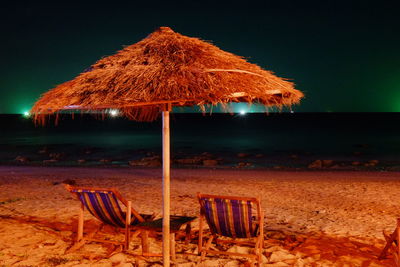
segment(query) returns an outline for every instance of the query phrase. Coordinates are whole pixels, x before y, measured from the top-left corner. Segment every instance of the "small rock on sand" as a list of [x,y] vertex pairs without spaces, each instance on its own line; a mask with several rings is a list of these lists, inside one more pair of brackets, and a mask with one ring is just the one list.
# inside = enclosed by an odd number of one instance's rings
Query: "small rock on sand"
[[315,161],[309,164],[308,167],[310,169],[315,169],[331,167],[333,165],[334,161],[332,160],[315,160]]
[[21,162],[22,163],[29,162],[29,158],[22,156],[17,156],[15,159],[15,161]]
[[216,160],[208,159],[210,160],[203,160],[203,165],[206,166],[216,166],[218,165],[218,161]]
[[135,160],[129,161],[129,165],[134,166],[154,167],[158,167],[162,165],[161,162],[160,157],[158,156],[154,156],[152,157],[145,157],[140,160]]
[[201,159],[199,158],[185,158],[181,159],[178,159],[177,158],[176,163],[180,164],[189,165],[197,165],[201,163]]
[[322,166],[325,167],[329,167],[333,165],[333,160],[322,160]]
[[322,168],[322,161],[320,160],[315,160],[315,161],[309,164],[308,167],[310,169],[315,169]]
[[289,253],[289,252],[283,250],[279,250],[274,252],[273,252],[271,256],[270,257],[270,262],[280,262],[282,261],[295,259],[297,257],[294,255]]
[[122,263],[126,262],[126,256],[124,254],[120,253],[119,253],[117,254],[116,254],[110,257],[109,260],[114,264],[118,263]]

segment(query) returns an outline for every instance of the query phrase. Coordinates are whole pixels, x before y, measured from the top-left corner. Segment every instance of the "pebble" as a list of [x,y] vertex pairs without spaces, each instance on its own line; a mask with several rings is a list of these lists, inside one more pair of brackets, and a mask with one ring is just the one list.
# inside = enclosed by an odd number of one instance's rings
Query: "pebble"
[[123,253],[120,253],[116,254],[110,257],[109,259],[113,264],[118,263],[122,263],[126,261],[126,257]]
[[287,252],[283,250],[281,250],[273,252],[269,259],[271,263],[272,262],[279,262],[287,260],[291,260],[296,258],[296,256]]

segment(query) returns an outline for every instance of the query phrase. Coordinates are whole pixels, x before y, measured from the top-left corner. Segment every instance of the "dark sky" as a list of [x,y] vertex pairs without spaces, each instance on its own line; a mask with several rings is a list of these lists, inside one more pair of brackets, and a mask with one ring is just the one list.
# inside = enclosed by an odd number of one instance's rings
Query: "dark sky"
[[292,79],[298,88],[306,94],[306,98],[293,110],[303,112],[400,112],[400,1],[312,1],[266,0],[261,3],[252,1],[230,2],[187,1],[183,2],[163,1],[131,1],[127,3],[116,1],[100,2],[68,2],[60,1],[44,2],[34,1],[30,2],[14,1],[1,5],[1,40],[0,113],[20,113],[29,109],[40,94],[63,82],[73,78],[100,58],[114,53],[124,46],[138,42],[160,26],[168,26],[179,33],[211,41],[222,49],[242,56],[268,70],[272,70],[279,76]]

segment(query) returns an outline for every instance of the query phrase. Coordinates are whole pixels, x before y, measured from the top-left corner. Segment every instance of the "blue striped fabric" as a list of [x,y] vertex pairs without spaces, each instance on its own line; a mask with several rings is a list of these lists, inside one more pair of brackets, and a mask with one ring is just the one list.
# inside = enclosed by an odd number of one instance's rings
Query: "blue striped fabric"
[[219,198],[201,198],[200,203],[203,209],[205,217],[212,233],[228,237],[239,238],[245,238],[256,237],[258,229],[253,226],[252,213],[252,202],[250,201]]
[[[125,228],[125,223],[126,213],[122,211],[121,207],[115,194],[111,191],[103,191],[92,190],[78,189],[74,189],[70,192],[76,193],[83,204],[88,211],[94,216],[106,224],[123,228]],[[131,225],[137,224],[139,222],[136,217],[132,216]]]

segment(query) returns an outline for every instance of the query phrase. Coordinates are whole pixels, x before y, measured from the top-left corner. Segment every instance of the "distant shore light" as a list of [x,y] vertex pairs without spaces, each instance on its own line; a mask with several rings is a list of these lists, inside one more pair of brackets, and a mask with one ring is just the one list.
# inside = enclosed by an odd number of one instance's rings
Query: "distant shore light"
[[241,115],[245,115],[246,113],[246,111],[244,110],[240,110],[239,113]]
[[119,115],[119,111],[115,109],[113,109],[109,111],[110,115],[113,117],[115,117]]
[[24,113],[23,111],[23,116],[27,118],[31,116],[29,115],[31,115],[29,111],[25,111]]

